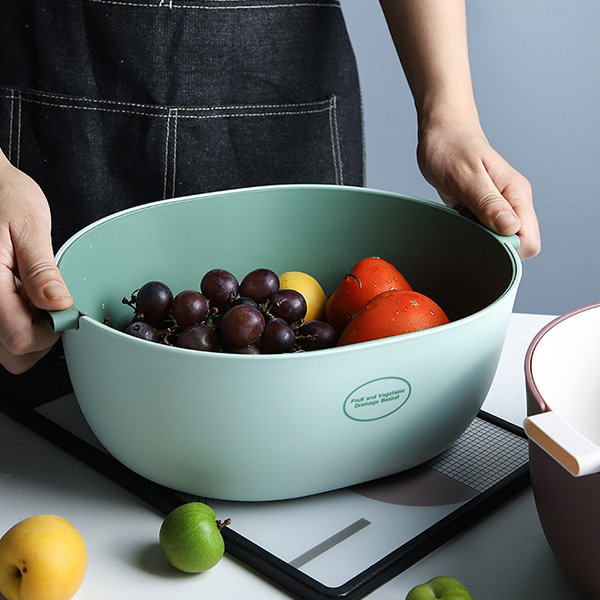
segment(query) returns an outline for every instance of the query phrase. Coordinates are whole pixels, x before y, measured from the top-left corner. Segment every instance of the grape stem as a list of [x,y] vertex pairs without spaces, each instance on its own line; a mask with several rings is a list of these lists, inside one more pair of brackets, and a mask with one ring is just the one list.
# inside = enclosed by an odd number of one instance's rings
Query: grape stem
[[175,328],[168,327],[164,330],[160,331],[158,331],[158,333],[161,337],[161,343],[165,345],[171,346],[173,345],[169,340],[169,336],[170,336],[178,330]]
[[259,303],[258,306],[259,310],[263,313],[263,315],[269,319],[273,316],[270,311],[271,304],[268,300],[263,303]]
[[217,307],[211,307],[210,311],[205,319],[204,323],[209,327],[216,329],[218,320],[220,316],[219,312]]
[[291,324],[290,323],[290,328],[296,333],[302,326],[305,322],[305,320],[306,319],[302,318],[297,321]]
[[136,300],[135,291],[134,293],[129,300],[125,297],[122,298],[122,303],[128,305],[135,310],[136,308]]
[[301,335],[297,334],[296,336],[296,340],[314,340],[318,339],[318,334],[303,334]]

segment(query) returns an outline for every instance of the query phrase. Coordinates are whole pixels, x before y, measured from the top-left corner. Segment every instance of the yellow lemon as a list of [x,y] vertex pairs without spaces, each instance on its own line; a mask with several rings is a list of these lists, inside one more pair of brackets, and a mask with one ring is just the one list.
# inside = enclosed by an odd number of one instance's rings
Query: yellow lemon
[[307,305],[307,313],[305,317],[305,321],[318,320],[324,320],[325,316],[325,309],[327,298],[321,286],[315,278],[306,273],[298,271],[289,271],[279,275],[280,289],[292,289],[298,291],[305,298]]

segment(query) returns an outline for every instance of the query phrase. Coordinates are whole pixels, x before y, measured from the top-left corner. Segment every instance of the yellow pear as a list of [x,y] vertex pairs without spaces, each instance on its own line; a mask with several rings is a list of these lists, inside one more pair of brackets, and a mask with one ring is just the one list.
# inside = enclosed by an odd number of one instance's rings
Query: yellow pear
[[83,539],[77,529],[62,517],[54,515],[38,515],[30,517],[19,522],[6,532],[0,540],[0,592],[9,600],[69,600],[79,588],[83,580],[87,565],[87,550]]

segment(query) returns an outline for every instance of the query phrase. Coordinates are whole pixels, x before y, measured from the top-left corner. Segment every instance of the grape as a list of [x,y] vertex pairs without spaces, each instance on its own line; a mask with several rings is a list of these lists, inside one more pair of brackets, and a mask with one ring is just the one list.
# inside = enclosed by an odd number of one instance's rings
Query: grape
[[153,342],[160,342],[160,336],[157,331],[155,327],[143,321],[134,321],[126,328],[125,333],[137,338],[142,339]]
[[308,351],[333,347],[337,344],[338,335],[335,329],[328,323],[321,321],[308,321],[299,328],[297,342],[303,350]]
[[261,348],[263,352],[271,354],[276,353],[284,353],[289,352],[295,348],[295,336],[294,332],[285,320],[273,316],[266,324],[261,339]]
[[155,323],[160,323],[168,318],[173,295],[169,287],[163,283],[158,281],[151,281],[144,284],[137,293],[135,302],[136,306],[136,312],[143,314],[145,320]]
[[306,301],[302,295],[295,290],[289,289],[283,289],[275,292],[270,296],[269,301],[268,310],[271,315],[282,319],[289,324],[299,321],[306,315],[307,309]]
[[270,295],[279,289],[279,279],[276,273],[269,269],[263,268],[259,268],[250,272],[245,276],[240,285],[240,295],[249,297],[259,304],[266,302]]
[[202,294],[195,290],[185,290],[178,293],[173,300],[171,306],[171,313],[178,325],[185,327],[202,322],[207,316],[209,309],[208,299]]
[[219,337],[215,330],[203,324],[197,324],[185,328],[178,334],[175,340],[175,345],[182,348],[217,352],[220,350]]
[[239,284],[235,276],[231,273],[223,269],[214,269],[207,272],[202,279],[200,287],[201,291],[220,312],[224,312],[226,308],[237,296],[239,292]]
[[248,297],[244,296],[240,296],[240,297],[233,301],[233,302],[230,306],[231,309],[234,306],[240,305],[244,305],[253,306],[254,308],[258,308],[258,304],[252,299]]
[[257,308],[246,305],[238,305],[228,310],[223,316],[220,323],[220,331],[224,338],[230,343],[235,346],[245,346],[253,343],[258,340],[263,331],[265,324],[264,318],[261,312]]

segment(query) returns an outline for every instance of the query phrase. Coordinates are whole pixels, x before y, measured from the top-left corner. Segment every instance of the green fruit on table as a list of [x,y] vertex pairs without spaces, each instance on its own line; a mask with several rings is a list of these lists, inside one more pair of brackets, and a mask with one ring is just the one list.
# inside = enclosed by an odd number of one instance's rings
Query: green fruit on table
[[224,541],[220,530],[231,521],[218,522],[215,512],[208,505],[198,502],[191,502],[182,505],[173,510],[166,518],[161,527],[159,535],[159,542],[161,550],[171,564],[179,570],[190,573],[197,573],[205,571],[215,566],[220,560],[224,553]]
[[454,578],[446,576],[440,576],[434,578],[423,584],[415,587],[408,593],[406,600],[473,600],[472,596],[463,584]]

